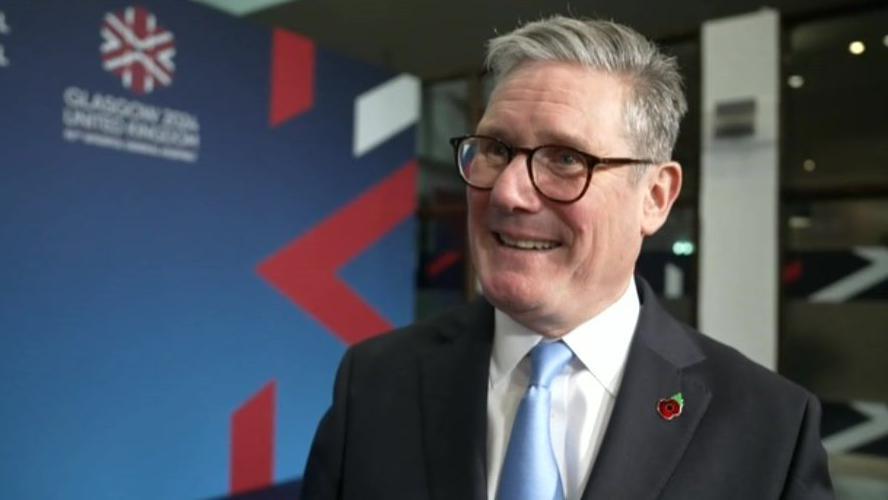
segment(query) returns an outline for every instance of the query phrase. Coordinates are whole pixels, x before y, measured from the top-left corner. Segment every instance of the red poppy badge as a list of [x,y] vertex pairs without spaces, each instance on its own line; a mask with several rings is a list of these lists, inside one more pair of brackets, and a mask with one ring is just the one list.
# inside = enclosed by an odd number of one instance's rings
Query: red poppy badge
[[667,421],[671,421],[681,415],[684,404],[684,400],[682,395],[680,392],[668,398],[659,400],[657,404],[657,411],[662,418]]

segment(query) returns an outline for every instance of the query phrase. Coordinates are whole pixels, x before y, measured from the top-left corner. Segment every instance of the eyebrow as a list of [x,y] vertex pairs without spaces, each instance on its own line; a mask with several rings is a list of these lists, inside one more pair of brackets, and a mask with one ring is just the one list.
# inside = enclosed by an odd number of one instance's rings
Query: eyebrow
[[598,143],[594,138],[589,138],[569,133],[554,131],[544,131],[541,135],[543,143],[561,145],[571,147],[591,154],[600,155],[605,152],[602,144]]
[[476,129],[475,133],[481,135],[490,136],[509,143],[514,143],[514,138],[506,129],[502,129],[496,126],[487,127],[483,127],[480,122],[479,125]]

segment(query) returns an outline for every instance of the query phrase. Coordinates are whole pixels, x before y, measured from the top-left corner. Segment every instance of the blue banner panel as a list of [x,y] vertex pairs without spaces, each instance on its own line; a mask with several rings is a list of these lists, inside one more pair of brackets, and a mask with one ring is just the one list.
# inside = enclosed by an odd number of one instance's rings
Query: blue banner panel
[[[330,399],[335,367],[347,343],[358,334],[328,320],[334,311],[345,317],[358,305],[381,325],[401,326],[412,320],[416,259],[413,125],[402,120],[366,150],[356,151],[356,106],[395,79],[403,90],[404,77],[329,52],[297,34],[266,30],[195,3],[170,0],[130,2],[0,2],[0,376],[0,499],[183,499],[225,496],[296,480],[301,474],[315,427]],[[382,193],[400,201],[401,211],[382,224],[366,210]],[[293,248],[334,255],[340,260],[288,262],[280,256]],[[329,281],[342,285],[331,295],[304,294]],[[271,261],[276,266],[273,280],[261,272]],[[324,231],[344,238],[313,238]],[[382,116],[377,131],[389,126]]]

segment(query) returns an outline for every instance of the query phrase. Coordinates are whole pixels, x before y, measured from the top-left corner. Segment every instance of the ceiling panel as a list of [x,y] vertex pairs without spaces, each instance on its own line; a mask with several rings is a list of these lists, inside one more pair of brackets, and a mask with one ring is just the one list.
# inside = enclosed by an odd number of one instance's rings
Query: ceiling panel
[[675,0],[664,2],[633,0],[616,1],[576,0],[557,2],[541,0],[451,0],[447,1],[411,0],[300,0],[257,11],[248,17],[263,24],[281,27],[307,35],[325,46],[367,61],[415,74],[426,79],[437,79],[481,70],[484,42],[496,33],[509,31],[520,22],[558,13],[571,13],[578,16],[609,18],[627,24],[656,39],[695,36],[702,21],[752,11],[767,5],[779,9],[784,15],[797,16],[802,14],[879,3],[865,0],[784,0],[765,3],[752,0]]

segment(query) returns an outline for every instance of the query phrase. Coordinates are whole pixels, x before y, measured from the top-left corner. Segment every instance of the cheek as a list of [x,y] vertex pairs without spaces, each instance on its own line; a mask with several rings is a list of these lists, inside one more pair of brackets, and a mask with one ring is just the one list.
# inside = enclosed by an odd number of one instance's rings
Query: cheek
[[482,213],[489,204],[490,196],[490,191],[478,190],[470,188],[466,188],[466,197],[468,210],[470,215],[473,213],[478,214]]
[[584,265],[585,275],[590,275],[599,273],[601,269],[609,265],[613,255],[613,240],[609,221],[602,220],[599,224],[589,229],[586,235],[586,241],[583,250],[585,252],[584,259]]
[[485,209],[487,205],[486,198],[486,193],[482,193],[471,191],[467,193],[467,217],[469,236],[473,238],[475,232],[482,230],[484,225]]
[[470,190],[467,194],[467,232],[468,244],[472,261],[477,271],[479,264],[478,260],[482,255],[487,231],[485,222],[488,193],[484,192],[479,192]]
[[591,273],[596,257],[600,255],[605,248],[607,241],[607,236],[611,228],[607,218],[589,208],[581,207],[575,207],[578,209],[571,213],[569,218],[564,219],[571,235],[571,258],[580,274],[587,275]]
[[581,206],[571,207],[571,212],[565,212],[565,220],[569,225],[574,238],[572,246],[572,258],[580,275],[587,276],[600,272],[612,266],[621,268],[623,261],[633,258],[629,250],[633,242],[638,236],[639,221],[634,212],[630,213],[626,211],[633,205],[633,200],[626,196],[616,196],[612,193],[593,192],[587,203]]

